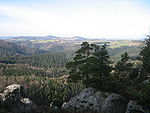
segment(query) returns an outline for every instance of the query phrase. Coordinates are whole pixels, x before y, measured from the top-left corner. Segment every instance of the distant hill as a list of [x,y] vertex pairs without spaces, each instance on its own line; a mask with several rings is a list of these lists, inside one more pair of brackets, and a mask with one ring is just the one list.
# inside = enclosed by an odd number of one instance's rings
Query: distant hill
[[[37,48],[39,49],[48,51],[53,52],[60,52],[66,50],[75,50],[79,48],[80,44],[84,41],[88,41],[90,43],[102,44],[106,44],[109,45],[110,48],[116,48],[124,46],[140,46],[143,42],[139,40],[114,40],[98,39],[90,39],[79,36],[71,37],[61,37],[49,35],[50,36],[26,36],[10,37],[5,37],[5,41],[6,40],[16,44],[25,46],[30,47]],[[4,40],[4,37],[0,37],[1,38],[3,38]]]
[[113,48],[109,48],[108,51],[109,54],[111,59],[112,59],[116,62],[120,60],[121,56],[121,54],[124,54],[122,53],[127,52],[129,54],[130,58],[134,58],[138,56],[141,50],[141,47],[139,46],[130,46],[132,47],[126,46],[121,46],[123,47]]
[[[76,48],[76,46],[79,46],[80,45],[82,41],[87,41],[87,39],[83,37],[78,36],[74,37],[59,37],[50,35],[48,36],[43,37],[39,36],[28,36],[12,37],[0,37],[1,38],[10,42],[14,43],[18,45],[25,46],[32,48],[37,48],[41,50],[48,51],[53,53],[56,52],[60,52],[66,50],[71,50]],[[77,49],[78,48],[80,47],[77,47]]]
[[[72,56],[75,51],[80,48],[80,44],[84,41],[88,41],[90,43],[94,43],[100,45],[107,44],[109,49],[110,57],[113,59],[118,60],[123,52],[129,52],[129,55],[134,56],[138,55],[141,47],[143,43],[143,41],[139,40],[115,40],[97,39],[90,39],[79,36],[71,37],[61,37],[49,35],[50,36],[27,36],[9,37],[0,37],[0,38],[10,42],[13,43],[17,44],[15,45],[18,46],[19,44],[19,51],[16,49],[17,47],[12,47],[13,51],[7,52],[9,53],[13,52],[17,50],[17,54],[22,54],[31,55],[38,54],[42,54],[46,51],[50,52],[48,53],[66,52],[67,52],[69,57]],[[20,49],[23,47],[25,49]]]
[[67,62],[72,60],[75,53],[81,46],[80,46],[82,42],[87,41],[90,43],[92,43],[100,45],[107,44],[108,54],[109,52],[110,57],[114,62],[114,63],[118,61],[119,60],[121,55],[125,52],[127,52],[132,59],[134,60],[139,53],[143,45],[143,41],[139,40],[115,40],[93,39],[89,39],[82,37],[78,36],[72,37],[59,37],[50,35],[45,37],[39,36],[31,36],[9,37],[0,37],[0,39],[4,39],[0,41],[0,74],[5,75],[29,75],[50,76],[57,76],[62,75],[67,73],[67,71],[65,67]]
[[60,40],[65,39],[71,39],[83,41],[84,40],[88,40],[85,38],[80,36],[70,37],[61,37],[50,35],[46,36],[0,36],[0,39],[5,39],[3,40],[8,39],[14,40],[12,39],[16,40],[19,39],[32,40],[39,40],[37,39],[46,40],[55,40],[62,39]]
[[41,50],[40,50],[36,48],[32,48],[19,45],[9,42],[2,40],[0,40],[0,57],[11,56],[19,56],[28,55],[26,56],[36,54],[43,54],[48,52]]

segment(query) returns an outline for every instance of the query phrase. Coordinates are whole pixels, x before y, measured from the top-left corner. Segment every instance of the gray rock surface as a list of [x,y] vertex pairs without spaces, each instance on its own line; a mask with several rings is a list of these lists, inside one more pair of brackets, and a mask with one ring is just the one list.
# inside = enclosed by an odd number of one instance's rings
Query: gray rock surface
[[92,88],[87,88],[85,89],[78,95],[72,98],[68,103],[64,103],[62,107],[63,109],[72,110],[89,110],[96,111],[100,111],[101,108],[106,99],[109,95],[108,93],[100,92],[96,92],[95,94],[95,90]]
[[28,97],[27,99],[26,93],[24,87],[18,84],[14,84],[7,86],[1,94],[0,92],[0,107],[8,109],[16,110],[15,109],[19,111],[28,111],[32,110],[36,108],[36,106]]
[[124,97],[118,94],[113,93],[113,94],[110,95],[106,100],[102,107],[101,112],[102,113],[125,113],[126,109],[126,105],[127,105],[126,101]]
[[24,87],[18,84],[13,84],[8,86],[4,89],[3,94],[5,97],[12,96],[17,96],[22,97],[26,96],[26,93],[24,88],[22,88]]
[[144,107],[140,105],[135,101],[130,100],[127,107],[126,113],[150,113],[148,109],[146,108],[142,108]]

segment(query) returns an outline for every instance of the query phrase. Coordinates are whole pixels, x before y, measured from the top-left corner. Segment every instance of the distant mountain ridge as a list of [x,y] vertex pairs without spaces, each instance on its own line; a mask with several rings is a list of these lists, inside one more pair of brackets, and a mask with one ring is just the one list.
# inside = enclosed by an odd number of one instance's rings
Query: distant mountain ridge
[[[59,37],[50,35],[48,36],[31,36],[7,37],[0,37],[1,38],[6,41],[10,42],[9,44],[9,46],[11,42],[14,45],[9,47],[5,46],[8,44],[4,44],[0,52],[0,55],[7,56],[14,55],[12,56],[19,55],[28,55],[42,54],[49,53],[66,52],[70,54],[69,56],[72,56],[72,52],[73,53],[80,48],[80,46],[83,41],[87,41],[90,43],[94,43],[100,45],[107,44],[108,47],[113,53],[109,55],[114,56],[116,57],[114,58],[119,59],[115,56],[120,56],[124,51],[126,51],[130,52],[130,55],[135,56],[140,50],[139,46],[140,48],[144,42],[140,40],[115,40],[97,39],[90,39],[78,36],[72,37]],[[134,53],[131,51],[135,51]],[[120,49],[117,49],[118,48]]]
[[66,39],[71,40],[76,40],[80,41],[91,40],[100,40],[109,41],[124,40],[132,40],[130,39],[135,40],[142,40],[143,42],[144,38],[140,37],[142,38],[134,39],[136,38],[132,39],[132,37],[130,38],[122,38],[124,39],[120,38],[121,39],[117,38],[108,38],[98,37],[100,38],[96,37],[98,38],[93,37],[89,37],[75,36],[70,37],[64,36],[60,36],[48,35],[46,36],[0,36],[0,39],[8,40],[9,39],[19,39],[34,40],[42,39],[49,40],[58,40],[59,39],[64,40],[68,40]]
[[70,37],[61,37],[50,35],[47,36],[0,36],[0,39],[5,39],[3,40],[8,39],[20,39],[33,40],[41,39],[45,40],[43,39],[48,40],[52,40],[65,39],[70,39],[79,40],[83,41],[88,39],[80,36]]

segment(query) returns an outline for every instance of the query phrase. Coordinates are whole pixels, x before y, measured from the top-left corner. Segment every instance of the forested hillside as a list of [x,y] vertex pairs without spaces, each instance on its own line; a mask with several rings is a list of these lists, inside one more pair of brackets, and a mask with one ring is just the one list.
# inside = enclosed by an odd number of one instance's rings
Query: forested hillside
[[[55,106],[58,113],[64,102],[68,101],[86,87],[93,87],[97,91],[99,90],[103,92],[114,93],[119,94],[123,96],[129,101],[130,99],[139,100],[138,103],[144,105],[145,105],[145,101],[148,103],[146,107],[149,106],[149,101],[145,100],[145,96],[149,100],[147,91],[149,90],[149,85],[141,83],[148,79],[149,67],[146,61],[150,57],[144,57],[147,59],[142,59],[146,53],[147,48],[143,49],[142,42],[140,41],[102,41],[98,42],[97,40],[91,41],[84,41],[80,46],[80,42],[78,39],[75,44],[72,42],[68,43],[56,42],[51,44],[47,42],[46,46],[44,44],[40,47],[46,48],[44,47],[49,46],[46,52],[42,49],[37,48],[37,50],[44,51],[43,53],[34,54],[8,55],[0,57],[0,72],[2,83],[6,86],[12,83],[23,84],[23,86],[27,88],[29,97],[38,105],[36,106],[41,106],[36,112],[39,110],[50,112],[54,110]],[[17,46],[19,47],[23,46],[7,42],[6,44],[0,45],[5,47],[8,43],[8,48],[18,50]],[[10,104],[10,109],[13,107],[15,106]],[[146,68],[146,70],[142,69],[144,65]],[[16,45],[14,46],[9,46],[9,44]],[[5,88],[1,84],[0,87]],[[8,111],[9,109],[2,109]],[[139,57],[141,59],[136,59]]]
[[8,42],[3,40],[0,40],[0,56],[3,57],[12,56],[16,56],[31,55],[38,54],[42,54],[46,53],[46,51],[40,50],[36,48],[31,48],[26,46],[25,48],[25,46],[17,45],[13,43]]
[[[52,54],[38,55],[30,56],[20,57],[16,58],[12,57],[12,62],[19,64],[30,64],[28,65],[38,67],[45,68],[56,68],[65,67],[65,65],[67,61],[66,54],[64,53],[56,53]],[[10,59],[9,57],[8,59]]]
[[124,54],[122,53],[127,52],[129,55],[131,59],[135,59],[139,54],[142,47],[143,46],[120,46],[122,47],[114,48],[108,48],[108,52],[109,54],[111,59],[112,59],[116,62],[117,61],[121,58],[121,54]]
[[[136,57],[139,53],[143,42],[141,41],[119,40],[114,41],[104,40],[92,39],[88,39],[81,37],[77,37],[67,38],[67,39],[59,37],[52,36],[49,36],[45,37],[14,37],[2,38],[6,40],[0,40],[0,63],[4,63],[5,65],[9,64],[13,64],[28,65],[28,67],[42,68],[46,69],[45,72],[48,68],[51,72],[51,74],[56,76],[57,73],[59,75],[67,73],[65,66],[66,66],[66,63],[72,60],[74,56],[76,51],[80,48],[80,43],[81,45],[82,41],[88,40],[89,43],[97,44],[100,45],[107,44],[107,49],[111,59],[115,62],[119,61],[119,60],[124,52],[128,53],[131,59],[135,59]],[[8,68],[3,68],[3,70],[7,70],[11,69],[12,71],[11,66],[5,66]],[[3,71],[3,74],[7,75],[11,75],[10,74],[6,74],[7,71]],[[33,72],[33,74],[36,74],[32,71],[27,70],[29,71],[29,73]],[[43,76],[42,71],[40,75],[39,73],[39,76]],[[46,75],[47,77],[47,74],[43,74]],[[18,69],[18,67],[15,68]]]
[[[67,73],[65,67],[68,60],[69,60],[66,54],[61,52],[59,53],[48,54],[42,55],[25,56],[19,57],[1,57],[0,59],[0,63],[6,64],[4,65],[0,64],[0,68],[4,76],[5,75],[9,75],[7,76],[16,75],[30,75],[45,76],[60,76]],[[10,65],[11,64],[13,65]],[[16,64],[18,65],[15,65]]]

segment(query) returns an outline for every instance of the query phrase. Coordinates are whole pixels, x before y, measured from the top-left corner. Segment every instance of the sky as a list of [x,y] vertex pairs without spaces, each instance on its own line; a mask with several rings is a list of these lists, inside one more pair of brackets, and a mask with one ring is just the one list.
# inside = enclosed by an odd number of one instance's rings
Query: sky
[[57,36],[66,37],[80,36],[88,38],[95,38],[118,39],[136,39],[145,38],[146,35],[150,33],[150,0],[0,0],[0,36],[40,36],[53,35]]

